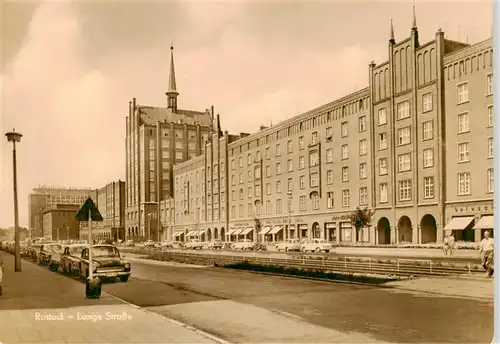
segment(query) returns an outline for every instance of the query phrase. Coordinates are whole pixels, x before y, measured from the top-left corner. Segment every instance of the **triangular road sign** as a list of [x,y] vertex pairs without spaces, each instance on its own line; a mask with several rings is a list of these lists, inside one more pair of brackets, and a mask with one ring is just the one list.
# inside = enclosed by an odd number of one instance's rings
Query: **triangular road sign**
[[103,218],[100,213],[98,209],[92,199],[89,197],[81,207],[76,215],[76,219],[80,221],[89,221],[89,210],[91,213],[91,217],[92,221],[103,221]]

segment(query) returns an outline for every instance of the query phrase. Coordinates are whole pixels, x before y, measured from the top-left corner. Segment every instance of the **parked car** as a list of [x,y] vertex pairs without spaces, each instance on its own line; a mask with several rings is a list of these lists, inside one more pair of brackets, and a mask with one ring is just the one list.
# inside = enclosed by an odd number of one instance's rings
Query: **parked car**
[[253,241],[245,240],[243,241],[237,242],[233,244],[233,249],[238,250],[251,250],[255,247],[255,243]]
[[75,271],[79,270],[80,266],[81,254],[83,250],[88,247],[88,245],[82,244],[73,244],[65,247],[63,253],[61,257],[60,263],[63,273],[71,273]]
[[48,266],[50,264],[52,255],[55,251],[57,253],[61,251],[62,251],[62,245],[57,243],[45,243],[41,245],[40,250],[38,254],[38,261],[40,265]]
[[328,242],[324,239],[313,239],[310,241],[306,241],[306,242],[302,244],[301,251],[304,252],[330,252],[333,248],[333,246]]
[[175,241],[177,242],[173,242],[171,247],[174,248],[175,248],[179,249],[184,247],[184,243],[179,241]]
[[203,247],[203,243],[197,240],[193,240],[193,241],[188,242],[183,246],[187,249],[202,249]]
[[129,240],[126,241],[125,246],[127,246],[131,247],[135,246],[134,241],[129,239]]
[[214,240],[208,244],[208,249],[221,249],[223,248],[223,244],[221,240]]
[[92,264],[89,260],[89,249],[85,248],[82,250],[79,269],[81,277],[87,278],[91,267],[93,270],[93,275],[97,277],[116,279],[117,277],[123,282],[127,282],[131,274],[131,264],[121,256],[117,247],[113,245],[96,245],[92,247]]
[[147,248],[151,248],[155,247],[156,244],[157,243],[152,240],[148,240],[142,244],[145,246],[143,247]]
[[297,239],[288,239],[284,241],[279,243],[275,246],[277,251],[300,251],[302,246],[301,245],[300,241]]

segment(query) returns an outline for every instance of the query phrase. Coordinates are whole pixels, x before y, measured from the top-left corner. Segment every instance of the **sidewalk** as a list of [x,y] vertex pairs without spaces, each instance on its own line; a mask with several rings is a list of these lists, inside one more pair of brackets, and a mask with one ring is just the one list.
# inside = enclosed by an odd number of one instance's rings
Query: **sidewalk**
[[438,277],[432,278],[423,278],[401,281],[388,282],[387,285],[395,287],[394,291],[401,290],[428,293],[451,297],[481,299],[481,300],[493,302],[494,298],[494,284],[493,279],[484,278],[484,274],[476,274],[461,278]]
[[[50,271],[46,268],[22,261],[22,272],[13,272],[14,259],[12,255],[0,251],[4,259],[3,294],[0,298],[0,343],[38,343],[42,342],[63,343],[217,343],[218,341],[171,320],[122,301],[104,292],[99,300],[87,300],[84,295],[84,284]],[[106,290],[105,283],[102,290]]]

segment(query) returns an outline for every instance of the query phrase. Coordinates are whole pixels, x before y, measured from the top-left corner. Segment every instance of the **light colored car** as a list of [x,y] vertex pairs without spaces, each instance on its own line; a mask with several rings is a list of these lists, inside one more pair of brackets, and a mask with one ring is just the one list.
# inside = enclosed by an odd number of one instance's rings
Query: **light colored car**
[[329,242],[324,239],[313,239],[311,240],[306,242],[302,244],[301,251],[304,252],[330,252],[333,248],[333,247]]
[[253,241],[244,240],[244,241],[237,242],[233,244],[232,248],[236,250],[251,250],[254,248],[255,244]]
[[172,248],[174,243],[169,241],[163,241],[160,243],[160,247],[163,248]]
[[280,243],[279,243],[275,246],[277,251],[300,251],[302,246],[299,240],[297,239],[288,239],[284,241]]
[[155,246],[156,244],[157,243],[152,240],[147,240],[147,241],[143,243],[143,247],[148,248],[156,247]]
[[183,246],[187,249],[202,249],[204,244],[201,242],[197,240],[193,240],[193,241],[188,242]]
[[66,273],[71,273],[75,271],[79,270],[81,257],[81,251],[89,246],[85,244],[73,244],[65,247],[60,260],[60,264],[63,272]]
[[223,244],[221,240],[215,240],[213,241],[208,243],[208,249],[221,249],[223,248]]
[[118,278],[123,282],[127,282],[131,274],[131,265],[120,253],[117,247],[113,245],[94,245],[92,249],[92,264],[89,260],[89,248],[84,248],[81,254],[79,272],[80,270],[80,276],[86,278],[88,277],[90,268],[93,268],[93,275],[97,277],[114,279]]

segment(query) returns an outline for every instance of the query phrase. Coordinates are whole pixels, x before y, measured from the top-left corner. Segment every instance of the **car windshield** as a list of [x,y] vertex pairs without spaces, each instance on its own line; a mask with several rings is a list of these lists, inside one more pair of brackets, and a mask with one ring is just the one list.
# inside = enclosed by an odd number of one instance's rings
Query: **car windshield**
[[94,257],[119,257],[119,253],[117,249],[115,247],[109,246],[101,246],[99,247],[94,247],[92,252]]
[[86,246],[76,246],[74,247],[70,247],[69,249],[69,253],[76,256],[80,255],[82,251]]

